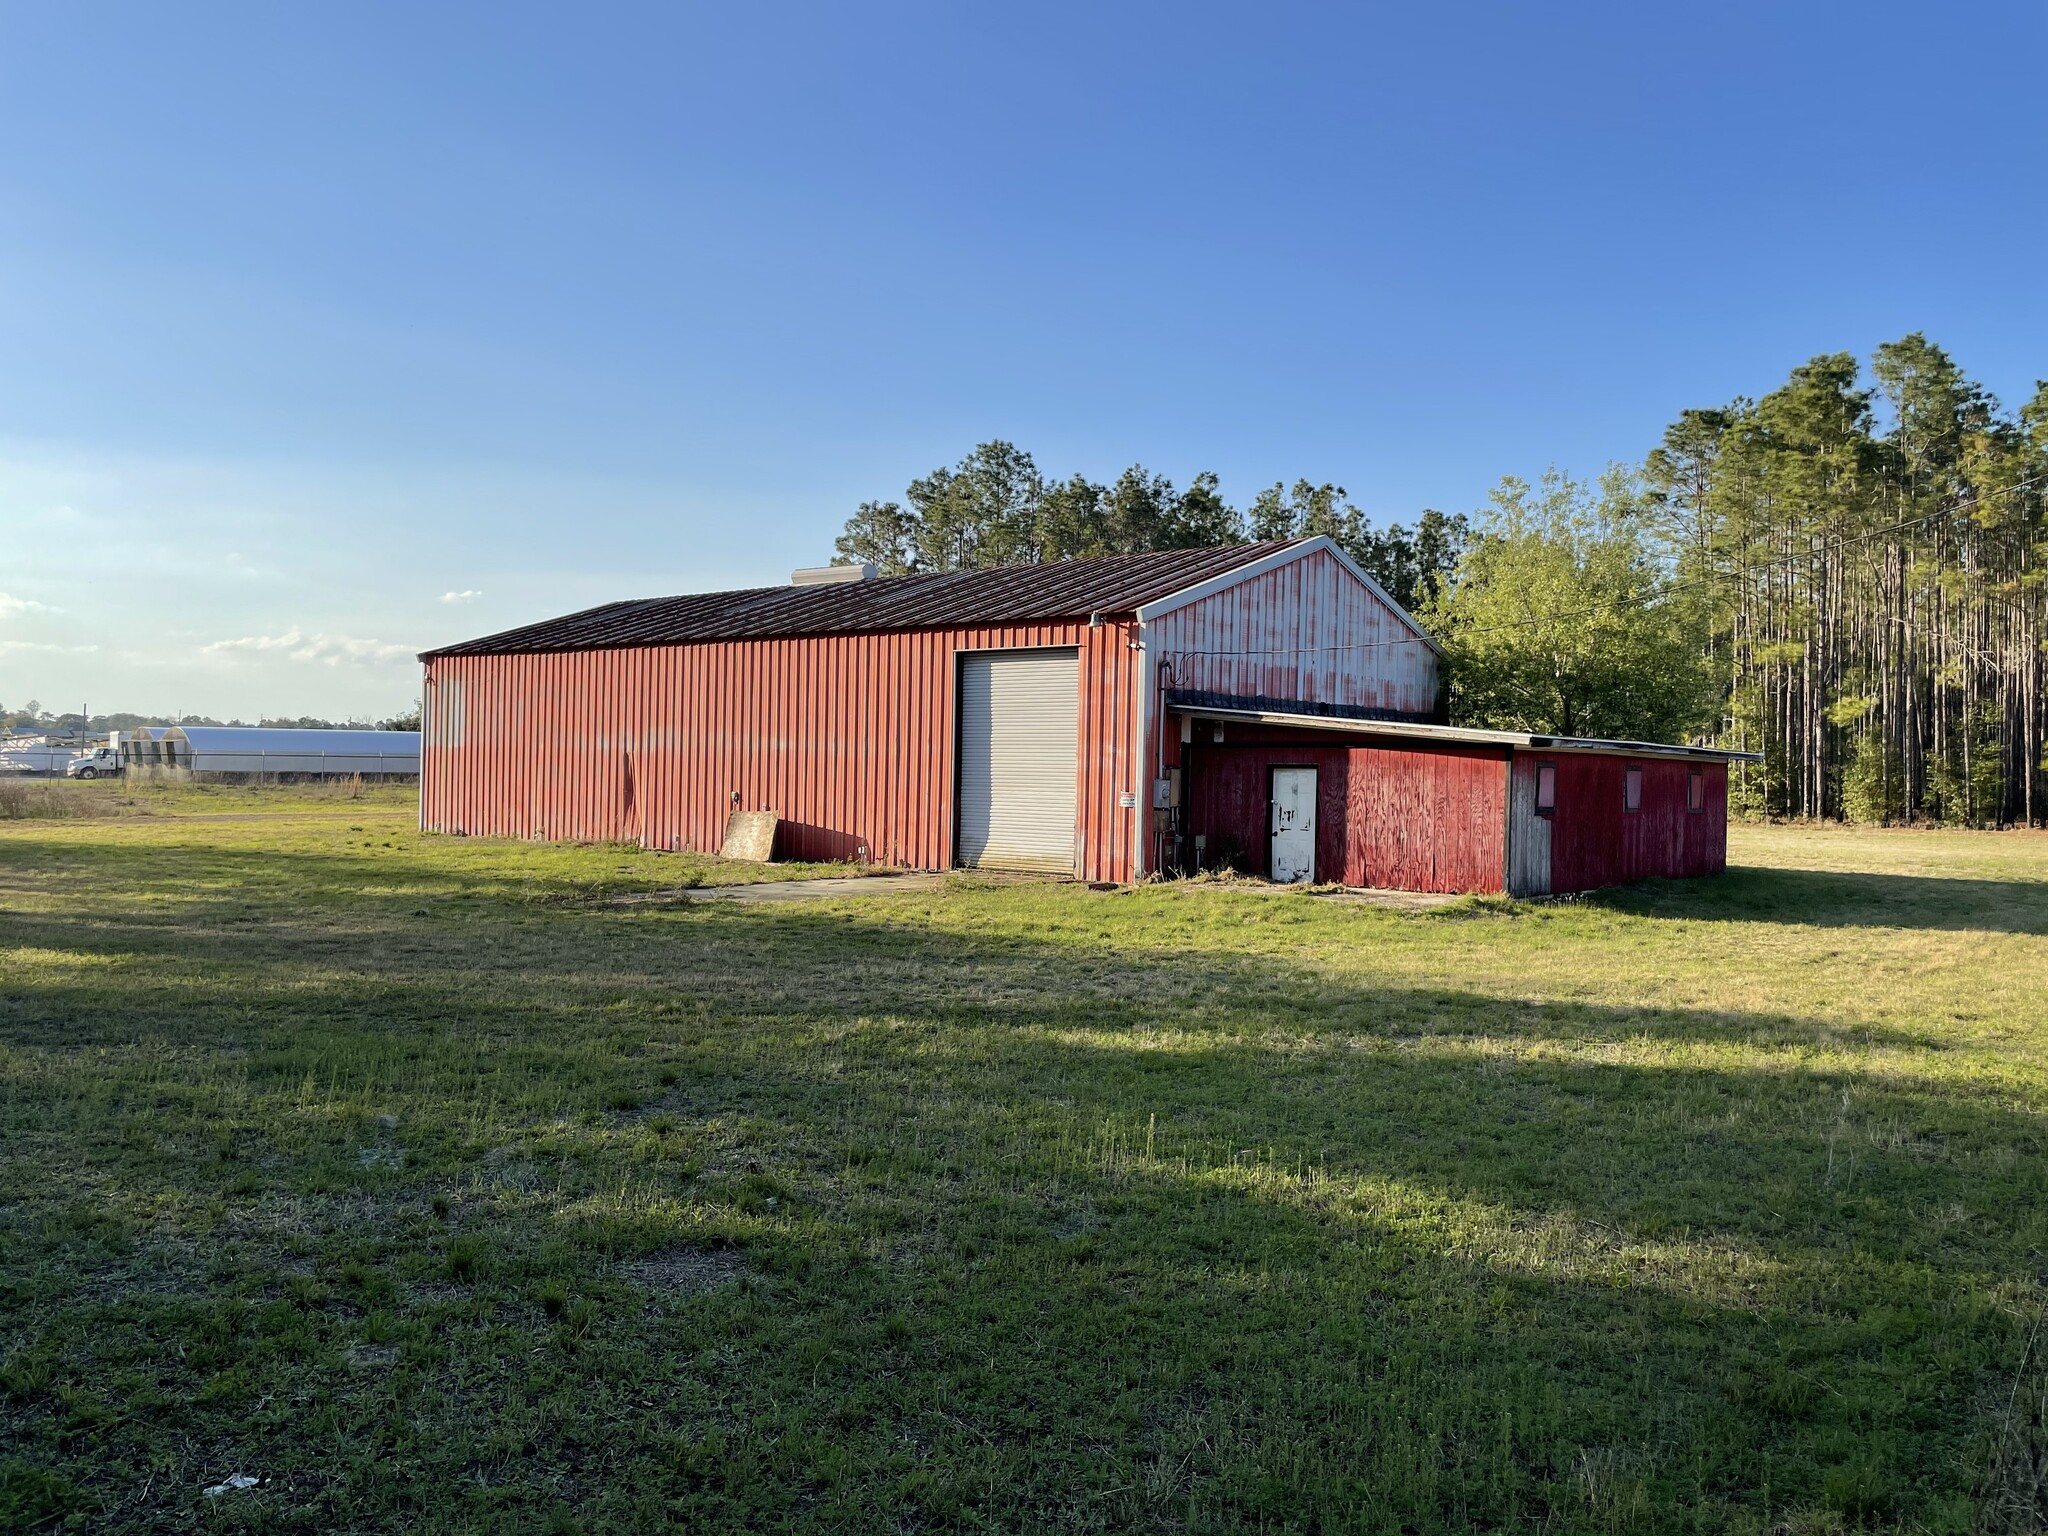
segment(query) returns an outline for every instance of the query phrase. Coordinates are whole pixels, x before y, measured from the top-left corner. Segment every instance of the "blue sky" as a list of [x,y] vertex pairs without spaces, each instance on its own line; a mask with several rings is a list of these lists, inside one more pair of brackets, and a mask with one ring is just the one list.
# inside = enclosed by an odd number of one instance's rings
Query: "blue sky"
[[770,582],[825,558],[847,512],[993,435],[1025,445],[1047,470],[1109,476],[1136,460],[1179,481],[1213,468],[1240,505],[1277,478],[1337,480],[1376,518],[1477,506],[1500,475],[1639,458],[1679,409],[1770,389],[1804,358],[1924,330],[2009,402],[2048,372],[2040,60],[2048,55],[2048,8],[2031,5],[676,7],[379,6],[0,6],[0,702],[245,714],[387,713],[414,694],[413,649],[615,597]]

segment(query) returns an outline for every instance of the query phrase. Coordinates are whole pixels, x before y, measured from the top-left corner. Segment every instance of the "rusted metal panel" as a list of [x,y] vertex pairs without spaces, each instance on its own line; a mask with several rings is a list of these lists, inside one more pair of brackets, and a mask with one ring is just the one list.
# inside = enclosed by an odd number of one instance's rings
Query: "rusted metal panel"
[[733,805],[781,813],[781,852],[791,858],[854,858],[913,868],[945,868],[953,861],[957,657],[965,650],[1076,647],[1080,654],[1080,728],[1076,767],[1081,874],[1090,879],[1129,879],[1135,871],[1137,814],[1119,803],[1143,783],[1136,731],[1134,626],[1123,622],[1091,628],[1085,621],[542,653],[437,656],[428,663],[422,822],[429,830],[522,838],[635,842],[654,848],[716,851]]
[[[1683,878],[1718,873],[1726,867],[1726,765],[1718,763],[1663,760],[1620,753],[1562,752],[1517,752],[1516,781],[1528,781],[1532,802],[1535,767],[1546,762],[1557,765],[1557,806],[1550,820],[1550,892],[1561,893],[1589,890],[1655,877]],[[1630,766],[1642,769],[1642,808],[1632,812],[1625,809],[1625,776]],[[1693,773],[1701,776],[1702,809],[1688,810],[1688,780]]]
[[1211,861],[1225,838],[1242,850],[1251,872],[1268,875],[1267,788],[1275,767],[1312,767],[1318,770],[1317,877],[1356,886],[1443,892],[1498,892],[1504,887],[1507,765],[1504,751],[1480,747],[1341,744],[1321,734],[1261,732],[1258,739],[1196,740],[1183,749],[1184,796],[1190,834],[1204,837]]

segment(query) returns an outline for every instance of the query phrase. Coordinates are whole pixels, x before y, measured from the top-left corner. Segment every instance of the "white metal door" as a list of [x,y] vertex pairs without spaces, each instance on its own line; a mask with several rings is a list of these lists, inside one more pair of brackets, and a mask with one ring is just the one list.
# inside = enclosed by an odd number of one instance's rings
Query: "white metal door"
[[961,662],[958,794],[958,858],[964,866],[1071,872],[1075,866],[1078,723],[1078,654],[1077,650],[967,655]]
[[1281,767],[1272,769],[1270,844],[1270,876],[1277,884],[1313,883],[1315,876],[1315,823],[1318,773],[1315,768]]

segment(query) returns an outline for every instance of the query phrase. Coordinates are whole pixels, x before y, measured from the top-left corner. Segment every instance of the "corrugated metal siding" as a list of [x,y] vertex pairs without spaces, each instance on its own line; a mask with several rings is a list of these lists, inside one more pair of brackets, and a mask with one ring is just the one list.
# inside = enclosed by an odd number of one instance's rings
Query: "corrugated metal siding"
[[1326,551],[1318,550],[1155,619],[1144,631],[1149,656],[1172,663],[1172,687],[1355,708],[1371,708],[1427,716],[1437,710],[1438,660],[1396,613]]
[[428,830],[521,838],[633,841],[655,848],[717,850],[735,789],[745,809],[774,808],[784,819],[781,853],[791,858],[849,858],[865,847],[874,862],[914,868],[948,868],[953,858],[956,659],[963,650],[1077,646],[1081,654],[1077,808],[1085,878],[1122,880],[1134,872],[1137,816],[1117,801],[1141,788],[1132,626],[1064,623],[883,634],[859,634],[542,654],[442,656],[429,662],[422,823]]
[[1442,892],[1498,892],[1504,887],[1507,767],[1503,751],[1480,747],[1335,745],[1304,732],[1298,741],[1272,739],[1276,733],[1262,731],[1259,742],[1194,743],[1183,749],[1189,835],[1234,838],[1258,874],[1267,874],[1267,803],[1270,769],[1279,766],[1312,766],[1319,770],[1317,877],[1355,886]]
[[[1534,771],[1539,762],[1554,762],[1558,768],[1557,809],[1550,821],[1550,891],[1559,894],[1622,884],[1653,877],[1683,878],[1718,873],[1726,867],[1726,765],[1630,757],[1624,754],[1562,752],[1554,755],[1518,751],[1514,767],[1517,799],[1526,792],[1533,804]],[[1624,774],[1631,764],[1643,769],[1642,809],[1633,813],[1624,810]],[[1704,774],[1705,808],[1696,813],[1686,811],[1688,773],[1696,769]]]

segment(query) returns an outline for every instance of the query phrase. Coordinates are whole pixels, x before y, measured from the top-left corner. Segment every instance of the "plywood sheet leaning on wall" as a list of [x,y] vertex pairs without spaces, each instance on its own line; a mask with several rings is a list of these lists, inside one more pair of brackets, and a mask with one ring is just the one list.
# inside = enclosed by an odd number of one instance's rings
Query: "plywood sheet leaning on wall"
[[774,810],[755,811],[733,810],[728,817],[721,852],[723,858],[738,861],[766,863],[772,861],[779,818]]

